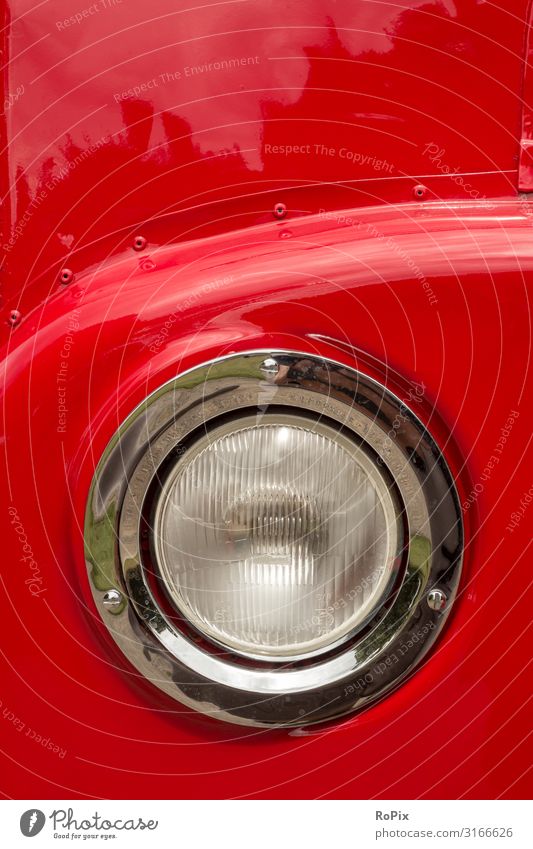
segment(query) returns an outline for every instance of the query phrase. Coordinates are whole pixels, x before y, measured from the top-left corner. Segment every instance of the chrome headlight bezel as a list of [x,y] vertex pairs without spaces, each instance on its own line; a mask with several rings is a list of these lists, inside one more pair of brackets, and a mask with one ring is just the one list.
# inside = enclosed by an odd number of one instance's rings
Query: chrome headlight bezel
[[[463,539],[459,503],[451,474],[440,451],[419,420],[386,388],[350,367],[309,354],[283,351],[255,351],[211,361],[171,380],[149,396],[123,423],[98,464],[87,506],[85,529],[86,557],[95,604],[112,637],[132,664],[151,682],[177,700],[211,717],[253,726],[304,725],[332,719],[362,707],[382,696],[411,671],[431,646],[448,615],[458,584],[462,560]],[[408,536],[403,564],[391,583],[388,604],[375,611],[367,626],[326,654],[303,656],[273,668],[261,659],[243,664],[236,650],[232,655],[213,651],[177,625],[155,593],[143,554],[142,529],[147,497],[168,455],[193,435],[230,415],[264,415],[269,408],[327,418],[364,443],[393,481],[399,495]],[[440,610],[427,597],[437,587],[446,604]],[[401,427],[394,426],[401,415]]]

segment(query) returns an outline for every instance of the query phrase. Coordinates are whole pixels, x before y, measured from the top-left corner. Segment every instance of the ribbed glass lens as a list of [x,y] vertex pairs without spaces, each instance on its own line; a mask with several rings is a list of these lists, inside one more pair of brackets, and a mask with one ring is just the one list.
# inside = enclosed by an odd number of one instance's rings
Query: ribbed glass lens
[[225,646],[253,655],[269,655],[280,659],[327,648],[355,629],[383,597],[395,566],[401,533],[394,504],[383,476],[365,452],[331,427],[290,416],[266,416],[257,424],[255,418],[217,428],[184,453],[171,472],[159,496],[154,519],[155,551],[161,575],[176,606],[196,627]]

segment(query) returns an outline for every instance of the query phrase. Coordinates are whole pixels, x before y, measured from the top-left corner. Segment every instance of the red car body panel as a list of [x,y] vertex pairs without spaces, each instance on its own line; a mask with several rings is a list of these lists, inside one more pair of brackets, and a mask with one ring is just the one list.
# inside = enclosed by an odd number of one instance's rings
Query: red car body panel
[[[54,0],[45,10],[20,0],[7,4],[5,88],[8,156],[3,164],[8,193],[4,207],[4,232],[17,238],[7,245],[4,289],[7,303],[24,289],[22,312],[47,295],[63,262],[85,267],[74,258],[82,248],[99,242],[99,262],[124,246],[142,224],[150,242],[195,238],[269,220],[275,202],[283,201],[293,214],[411,200],[414,186],[423,181],[431,197],[460,199],[515,194],[517,180],[526,13],[526,0],[513,0],[501,8],[491,3],[463,2],[334,3],[329,0],[285,2],[282,21],[277,2],[225,2],[197,7],[160,0],[151,4],[114,2],[77,22],[71,0]],[[275,148],[308,145],[310,150],[284,155]]]
[[[190,10],[169,2],[142,3],[107,3],[77,20],[71,4],[58,0],[43,7],[16,0],[6,5],[5,138],[11,147],[2,153],[3,217],[3,531],[2,750],[5,795],[17,798],[335,797],[340,798],[515,798],[529,795],[527,645],[531,479],[530,373],[533,218],[527,201],[517,196],[528,3],[518,0],[499,6],[475,2],[336,3],[326,0],[283,4],[268,2],[228,2]],[[467,542],[461,590],[442,637],[416,673],[389,697],[359,714],[329,727],[290,732],[238,728],[202,718],[152,689],[118,654],[93,606],[84,563],[83,522],[89,485],[102,452],[124,418],[153,390],[183,370],[233,351],[288,349],[318,353],[361,369],[413,405],[412,385],[422,388],[415,410],[441,447],[458,483]],[[287,207],[280,220],[272,213],[278,203]]]

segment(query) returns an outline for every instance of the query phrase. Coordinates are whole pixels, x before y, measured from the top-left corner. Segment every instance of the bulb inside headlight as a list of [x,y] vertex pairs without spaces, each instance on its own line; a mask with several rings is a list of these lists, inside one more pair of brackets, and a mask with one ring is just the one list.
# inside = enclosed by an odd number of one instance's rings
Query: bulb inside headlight
[[160,575],[175,606],[196,628],[225,647],[253,656],[271,656],[280,660],[328,649],[355,631],[384,599],[392,578],[402,541],[397,507],[384,477],[366,451],[328,425],[292,415],[267,414],[260,419],[250,417],[212,429],[177,460],[160,492],[154,511],[154,548]]

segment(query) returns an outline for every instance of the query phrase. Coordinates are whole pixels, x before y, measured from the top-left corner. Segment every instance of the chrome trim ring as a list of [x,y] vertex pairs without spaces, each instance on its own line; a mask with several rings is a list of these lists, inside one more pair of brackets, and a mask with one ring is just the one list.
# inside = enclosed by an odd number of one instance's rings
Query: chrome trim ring
[[[308,354],[282,351],[256,351],[218,359],[186,372],[156,390],[127,418],[110,442],[96,470],[88,500],[85,525],[86,560],[92,591],[99,614],[121,651],[147,679],[178,701],[213,718],[251,726],[300,726],[330,720],[366,706],[397,685],[418,664],[436,638],[450,612],[460,576],[463,539],[459,502],[451,475],[441,452],[416,416],[382,385],[349,367]],[[397,573],[387,601],[368,623],[331,652],[274,665],[261,658],[243,663],[238,653],[212,651],[169,616],[155,593],[144,559],[141,532],[147,497],[165,461],[196,432],[208,429],[227,415],[255,415],[258,421],[272,409],[323,417],[363,444],[394,483],[400,501],[407,534],[403,566]],[[433,609],[428,603],[428,593],[438,588],[448,600],[444,609]],[[109,605],[109,592],[119,591],[121,603]]]

